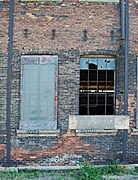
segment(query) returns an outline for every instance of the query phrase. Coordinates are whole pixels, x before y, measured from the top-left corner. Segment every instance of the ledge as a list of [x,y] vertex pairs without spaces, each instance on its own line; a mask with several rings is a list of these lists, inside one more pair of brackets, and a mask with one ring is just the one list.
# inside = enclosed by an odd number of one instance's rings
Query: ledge
[[138,129],[133,128],[131,134],[132,135],[138,135]]
[[76,135],[79,136],[91,136],[95,133],[98,133],[97,136],[100,132],[102,134],[106,134],[106,136],[109,132],[111,136],[111,133],[116,133],[119,131],[117,130],[86,130],[88,131],[84,130],[76,130]]
[[118,130],[99,130],[87,129],[84,129],[80,130],[76,130],[76,133],[111,133],[118,132]]
[[58,136],[60,132],[60,130],[58,129],[56,130],[31,130],[33,131],[29,130],[30,131],[22,130],[17,130],[17,136]]
[[73,129],[82,131],[83,130],[89,130],[89,133],[92,129],[92,131],[97,130],[108,130],[129,129],[129,124],[130,118],[129,116],[119,115],[70,115],[69,118],[69,129]]
[[135,129],[134,127],[133,132],[138,132],[138,129]]

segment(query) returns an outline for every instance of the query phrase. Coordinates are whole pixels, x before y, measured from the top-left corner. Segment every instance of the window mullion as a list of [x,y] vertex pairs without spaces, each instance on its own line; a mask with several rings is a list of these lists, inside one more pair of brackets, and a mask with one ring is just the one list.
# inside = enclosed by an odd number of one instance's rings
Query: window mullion
[[87,104],[87,115],[89,115],[89,78],[90,80],[89,76],[90,72],[89,74],[89,58],[88,61],[88,82],[87,80],[88,85],[87,96],[88,99]]
[[107,113],[107,58],[106,60],[106,86],[105,99],[105,116]]
[[96,97],[96,106],[98,106],[98,101],[99,89],[99,84],[98,71],[98,57],[97,59],[97,80],[96,84],[97,84]]

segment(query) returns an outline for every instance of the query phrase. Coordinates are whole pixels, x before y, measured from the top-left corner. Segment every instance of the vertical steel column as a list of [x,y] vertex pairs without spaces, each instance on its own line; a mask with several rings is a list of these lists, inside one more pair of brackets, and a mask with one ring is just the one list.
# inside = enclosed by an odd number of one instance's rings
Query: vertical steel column
[[[124,104],[124,114],[127,115],[128,115],[128,67],[129,51],[129,0],[126,0],[126,9],[125,13],[126,17],[125,22],[125,89]],[[127,160],[127,143],[128,131],[129,130],[125,129],[123,131],[123,164],[126,164]]]
[[121,0],[121,9],[120,7],[121,13],[120,11],[121,19],[121,39],[124,40],[125,38],[125,23],[124,10],[124,0]]
[[137,82],[136,80],[137,84],[137,98],[136,96],[137,100],[135,101],[137,101],[136,105],[137,103],[136,112],[136,127],[138,130],[138,57],[137,59],[137,72],[136,70],[137,74]]
[[125,28],[125,95],[124,106],[125,104],[124,110],[124,114],[127,115],[128,115],[128,66],[129,50],[129,0],[126,0],[126,19],[125,23],[126,21]]
[[14,0],[10,0],[9,5],[9,21],[8,38],[8,59],[7,76],[7,95],[6,104],[7,102],[6,111],[6,166],[10,166],[11,164],[11,158],[10,154],[11,148],[11,134],[10,119],[10,115],[11,99],[11,85],[12,69],[12,51],[13,35],[13,27],[14,11]]
[[90,112],[89,107],[90,109],[89,99],[89,95],[90,97],[89,92],[89,72],[90,74],[89,69],[89,58],[88,61],[88,82],[87,80],[88,88],[88,92],[87,96],[88,94],[87,101],[88,101],[87,104],[87,114],[88,116]]

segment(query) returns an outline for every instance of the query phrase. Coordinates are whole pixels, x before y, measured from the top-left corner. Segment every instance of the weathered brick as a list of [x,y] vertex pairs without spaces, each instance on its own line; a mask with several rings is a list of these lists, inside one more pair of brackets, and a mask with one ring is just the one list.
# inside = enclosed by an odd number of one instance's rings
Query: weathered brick
[[[67,0],[62,4],[59,2],[21,2],[16,0],[14,15],[13,53],[12,59],[11,96],[11,133],[12,137],[11,142],[12,148],[11,152],[12,162],[15,165],[34,165],[38,164],[45,165],[56,165],[73,164],[81,161],[84,156],[95,162],[106,162],[115,159],[122,159],[122,154],[123,136],[122,131],[115,133],[91,133],[87,135],[79,137],[74,131],[68,130],[68,125],[69,115],[79,115],[79,77],[80,79],[79,60],[81,55],[113,55],[116,59],[116,114],[124,114],[124,65],[125,61],[123,44],[120,36],[120,3],[103,3],[82,2]],[[19,129],[20,115],[20,99],[21,61],[21,55],[31,55],[58,55],[59,66],[58,83],[58,127],[61,133],[55,136],[40,136],[42,135],[34,136],[21,136],[15,132]],[[0,159],[2,164],[5,160],[6,122],[6,102],[8,47],[9,8],[9,2],[0,2],[0,108]],[[136,94],[137,90],[136,85],[136,58],[138,55],[138,29],[137,4],[135,0],[130,0],[129,27],[130,27],[129,40],[129,59],[128,100],[128,111],[131,119],[130,124],[131,129],[135,128],[136,112]],[[138,162],[137,132],[133,134],[129,133],[128,142],[127,158],[129,162]],[[52,32],[53,28],[55,30],[54,39]]]

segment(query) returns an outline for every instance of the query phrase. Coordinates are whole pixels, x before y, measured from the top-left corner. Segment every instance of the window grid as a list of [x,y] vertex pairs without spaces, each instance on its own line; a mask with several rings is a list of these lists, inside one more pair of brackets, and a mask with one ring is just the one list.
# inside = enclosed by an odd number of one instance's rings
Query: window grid
[[105,114],[105,115],[114,113],[114,97],[115,95],[114,90],[115,78],[114,76],[115,62],[114,58],[81,58],[80,61],[80,106],[79,110],[81,115],[96,115]]

